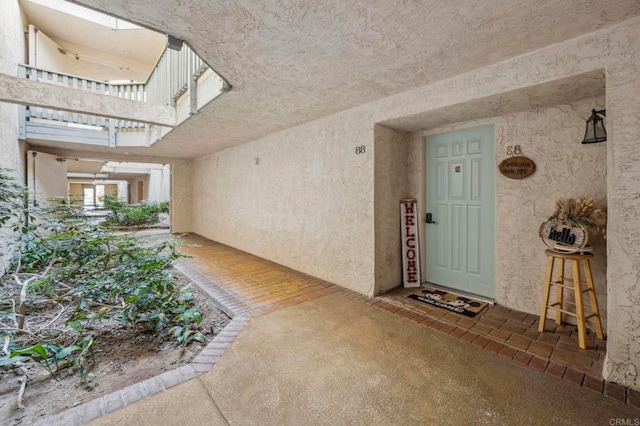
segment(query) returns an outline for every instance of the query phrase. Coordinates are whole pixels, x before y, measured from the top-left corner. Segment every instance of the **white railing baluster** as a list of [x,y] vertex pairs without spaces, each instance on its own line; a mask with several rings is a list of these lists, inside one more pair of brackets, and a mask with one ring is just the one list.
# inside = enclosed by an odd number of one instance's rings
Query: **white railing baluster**
[[[72,80],[72,87],[73,89],[77,89],[78,87],[78,79],[77,77],[73,77]],[[78,123],[78,113],[73,111],[71,119],[73,123]]]
[[[169,79],[170,83],[169,88],[169,95],[172,102],[172,94],[175,90],[176,82],[176,67],[175,50],[169,50],[169,56],[168,54],[169,64],[169,72],[170,74]],[[172,105],[173,101],[172,103],[169,105]]]
[[163,69],[164,78],[161,80],[167,83],[162,85],[162,98],[161,100],[163,105],[169,105],[168,101],[170,98],[169,93],[171,90],[171,54],[167,52],[167,57],[165,62],[165,66]]
[[[208,68],[202,59],[185,44],[179,52],[167,48],[160,56],[149,77],[145,83],[109,84],[103,81],[99,81],[68,74],[55,72],[24,65],[19,65],[19,74],[24,78],[62,86],[77,90],[87,91],[108,96],[113,96],[154,105],[176,106],[177,100],[188,91],[191,100],[190,113],[197,113],[197,78]],[[109,126],[116,129],[139,129],[151,131],[149,126],[143,123],[124,120],[109,119],[87,114],[37,107],[28,107],[25,111],[24,118],[29,117],[61,122],[89,125],[104,128]],[[150,138],[155,140],[155,135]]]
[[[174,51],[169,49],[167,57],[169,66],[168,65],[167,71],[168,69],[168,83],[169,81],[168,88],[168,97],[171,103],[171,93],[173,92],[174,82],[174,61],[173,57],[174,55]],[[168,104],[172,106],[172,103]]]
[[175,60],[174,64],[175,72],[175,84],[172,95],[173,100],[175,105],[178,94],[181,89],[181,77],[180,73],[181,65],[180,52],[174,51],[174,56]]
[[[65,87],[69,87],[69,77],[66,75],[64,75],[62,81],[62,82]],[[66,122],[70,121],[69,120],[69,113],[66,111],[64,111],[62,120]]]
[[[88,116],[88,120],[89,124],[93,126],[97,126],[97,117],[93,115],[89,115],[91,116]],[[94,93],[97,92],[97,85],[96,81],[89,81],[89,83],[90,91]]]

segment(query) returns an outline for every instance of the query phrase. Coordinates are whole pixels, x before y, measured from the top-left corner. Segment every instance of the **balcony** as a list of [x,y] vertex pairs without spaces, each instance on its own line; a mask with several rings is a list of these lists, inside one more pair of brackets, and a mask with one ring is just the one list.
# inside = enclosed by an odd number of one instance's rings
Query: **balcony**
[[[196,53],[185,44],[180,43],[178,51],[167,47],[159,58],[146,82],[142,83],[109,84],[105,82],[19,64],[18,77],[25,79],[90,93],[121,98],[149,105],[167,106],[175,109],[176,126],[228,89],[228,85],[199,58]],[[19,138],[31,141],[48,141],[77,143],[109,147],[138,147],[151,146],[169,132],[173,128],[145,122],[127,120],[82,112],[82,106],[74,112],[32,105],[21,105],[19,115]]]

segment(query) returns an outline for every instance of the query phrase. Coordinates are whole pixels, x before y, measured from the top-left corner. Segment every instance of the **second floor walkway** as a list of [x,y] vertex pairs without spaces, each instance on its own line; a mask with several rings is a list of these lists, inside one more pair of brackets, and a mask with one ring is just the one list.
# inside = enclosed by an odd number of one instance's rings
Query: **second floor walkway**
[[186,44],[180,43],[178,51],[168,47],[160,57],[147,81],[116,84],[19,64],[16,76],[0,74],[0,101],[19,104],[19,139],[35,142],[46,141],[76,143],[109,147],[143,147],[151,145],[229,88],[228,84],[213,71]]

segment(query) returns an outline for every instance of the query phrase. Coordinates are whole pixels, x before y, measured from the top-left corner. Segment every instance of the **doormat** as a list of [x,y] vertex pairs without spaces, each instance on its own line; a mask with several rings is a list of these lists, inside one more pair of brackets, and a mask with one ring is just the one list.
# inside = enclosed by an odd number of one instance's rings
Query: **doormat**
[[456,313],[469,317],[473,317],[483,310],[488,304],[487,302],[482,302],[478,300],[464,297],[443,291],[430,289],[428,290],[420,290],[408,295],[408,298]]

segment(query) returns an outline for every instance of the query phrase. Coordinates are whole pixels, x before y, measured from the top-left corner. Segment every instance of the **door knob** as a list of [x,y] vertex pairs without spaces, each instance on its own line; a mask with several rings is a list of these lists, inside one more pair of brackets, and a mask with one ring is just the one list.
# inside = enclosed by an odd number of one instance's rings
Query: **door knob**
[[426,223],[435,224],[436,222],[432,220],[432,213],[426,213]]

